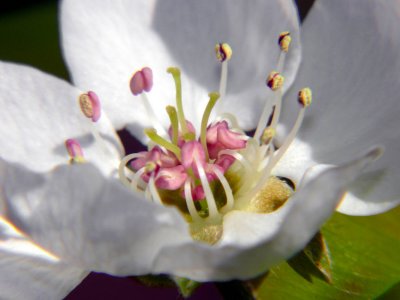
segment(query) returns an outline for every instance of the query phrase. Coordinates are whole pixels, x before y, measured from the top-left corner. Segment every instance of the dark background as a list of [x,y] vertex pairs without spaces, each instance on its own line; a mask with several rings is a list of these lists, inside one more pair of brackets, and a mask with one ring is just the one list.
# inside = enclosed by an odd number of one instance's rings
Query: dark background
[[[63,62],[58,40],[57,1],[20,0],[16,1],[2,0],[0,4],[0,37],[1,41],[0,52],[0,60],[11,61],[31,65],[62,78],[68,79],[68,74]],[[91,273],[86,279],[67,296],[67,300],[88,299],[159,299],[172,300],[181,299],[175,287],[151,288],[143,285],[131,278],[119,278],[97,273]],[[225,299],[230,299],[229,292],[235,293],[234,284],[222,284],[217,286],[210,283],[199,288],[190,299],[194,300],[205,299],[222,299],[221,290]],[[301,19],[305,17],[314,0],[297,0]],[[127,141],[126,131],[122,136]],[[130,143],[129,147],[135,144]]]

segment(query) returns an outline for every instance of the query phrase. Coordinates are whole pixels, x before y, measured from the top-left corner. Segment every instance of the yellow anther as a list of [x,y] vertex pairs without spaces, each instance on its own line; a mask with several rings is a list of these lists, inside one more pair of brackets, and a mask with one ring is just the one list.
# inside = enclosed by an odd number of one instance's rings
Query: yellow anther
[[101,115],[101,108],[100,101],[97,95],[93,91],[89,91],[86,93],[82,93],[79,97],[79,104],[82,112],[86,117],[91,119],[94,122],[98,121]]
[[291,41],[291,39],[290,32],[286,31],[281,33],[280,33],[278,41],[279,45],[281,50],[285,52],[289,52],[288,51]]
[[275,129],[271,127],[266,127],[268,128],[265,128],[261,137],[261,142],[264,144],[268,144],[271,140],[276,135],[276,131]]
[[93,114],[93,108],[92,103],[88,94],[84,93],[79,96],[79,101],[80,107],[84,115],[90,119]]
[[228,43],[219,43],[217,45],[216,43],[215,50],[216,56],[219,61],[222,62],[226,61],[230,59],[232,55],[232,50]]
[[269,87],[274,91],[278,90],[279,89],[283,86],[284,81],[284,77],[278,72],[276,71],[272,71],[269,75],[266,82],[268,86]]
[[312,92],[310,88],[306,87],[306,88],[301,89],[298,94],[298,100],[300,104],[304,107],[308,107],[312,102]]

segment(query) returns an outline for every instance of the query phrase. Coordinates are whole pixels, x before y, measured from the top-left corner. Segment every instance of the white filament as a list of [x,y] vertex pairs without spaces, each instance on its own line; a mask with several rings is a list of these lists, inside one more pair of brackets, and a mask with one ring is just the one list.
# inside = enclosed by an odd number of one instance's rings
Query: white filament
[[196,157],[194,158],[198,171],[201,183],[206,196],[206,198],[209,214],[209,218],[214,219],[218,217],[219,215],[214,196],[212,192],[209,184],[203,167]]
[[155,175],[151,175],[148,186],[149,186],[149,190],[151,194],[153,201],[158,204],[163,205],[161,198],[155,185],[154,176]]
[[192,195],[190,181],[188,178],[185,182],[184,189],[186,204],[189,212],[194,222],[202,220],[198,213],[196,208],[195,207]]
[[247,173],[248,172],[251,170],[251,166],[249,162],[244,156],[233,150],[225,149],[226,150],[222,150],[218,153],[218,157],[220,157],[223,155],[227,155],[231,156],[236,160],[243,165]]
[[129,161],[136,158],[140,158],[146,156],[142,153],[133,153],[135,154],[130,154],[124,157],[121,161],[118,168],[118,174],[120,179],[123,184],[129,188],[131,184],[128,178],[125,173],[126,165]]
[[154,111],[146,95],[146,93],[141,93],[141,97],[146,110],[147,115],[151,124],[153,125],[152,127],[156,129],[157,133],[161,136],[167,137],[168,135],[166,131],[162,125],[159,121],[159,120],[156,116]]
[[216,167],[214,171],[215,174],[218,178],[222,185],[227,199],[227,203],[226,204],[221,210],[222,212],[226,212],[232,210],[234,205],[234,199],[232,191],[228,182],[221,172]]

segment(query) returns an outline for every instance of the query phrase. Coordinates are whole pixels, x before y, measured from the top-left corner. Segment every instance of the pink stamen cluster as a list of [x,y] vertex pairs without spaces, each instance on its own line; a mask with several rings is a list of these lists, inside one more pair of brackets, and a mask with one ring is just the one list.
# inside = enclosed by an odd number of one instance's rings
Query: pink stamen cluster
[[[179,135],[178,146],[181,151],[181,159],[178,159],[174,153],[164,150],[158,146],[153,147],[151,150],[140,153],[141,157],[134,159],[130,164],[135,171],[145,170],[140,178],[147,183],[153,175],[155,184],[158,189],[169,190],[180,190],[180,193],[184,199],[184,184],[189,179],[191,188],[193,200],[200,200],[205,198],[205,194],[200,182],[200,169],[204,170],[208,183],[218,179],[216,173],[216,169],[223,175],[234,162],[235,158],[220,151],[229,150],[237,150],[245,148],[246,144],[246,140],[244,135],[233,131],[226,121],[221,121],[208,126],[206,134],[207,146],[207,150],[209,154],[209,159],[207,160],[205,150],[202,145],[198,140],[185,141],[180,133]],[[191,133],[195,134],[195,129],[191,123],[187,122],[188,128]],[[170,137],[172,140],[172,130],[170,127],[169,132]],[[152,167],[146,169],[146,166]]]

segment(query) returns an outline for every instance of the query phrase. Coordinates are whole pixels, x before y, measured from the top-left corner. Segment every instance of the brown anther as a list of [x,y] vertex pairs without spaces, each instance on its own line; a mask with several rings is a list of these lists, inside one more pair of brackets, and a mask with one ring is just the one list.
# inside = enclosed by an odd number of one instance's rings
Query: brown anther
[[271,127],[266,127],[268,128],[265,128],[261,137],[261,142],[264,144],[268,144],[276,134],[276,130],[275,129]]
[[269,75],[266,82],[268,87],[269,87],[274,91],[278,90],[279,89],[283,86],[284,81],[284,77],[278,72],[274,71],[272,71]]
[[301,89],[298,94],[298,100],[300,104],[304,107],[308,107],[312,102],[312,92],[310,88],[306,87],[306,88]]
[[217,59],[221,62],[223,62],[230,59],[232,55],[232,50],[228,43],[217,43],[215,47],[215,51]]
[[282,32],[279,36],[278,43],[280,47],[281,50],[285,52],[289,52],[288,51],[291,41],[291,39],[290,32],[286,31],[284,32]]

